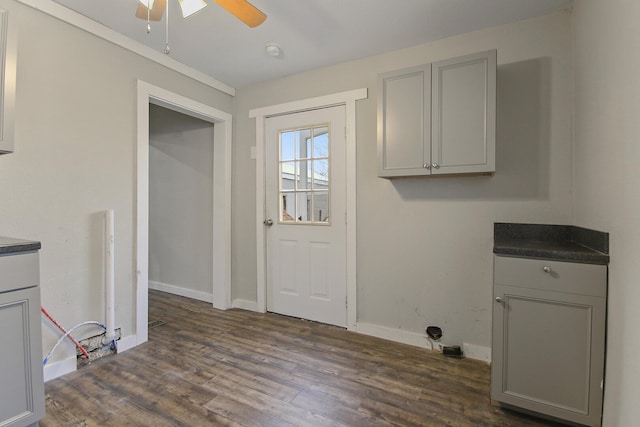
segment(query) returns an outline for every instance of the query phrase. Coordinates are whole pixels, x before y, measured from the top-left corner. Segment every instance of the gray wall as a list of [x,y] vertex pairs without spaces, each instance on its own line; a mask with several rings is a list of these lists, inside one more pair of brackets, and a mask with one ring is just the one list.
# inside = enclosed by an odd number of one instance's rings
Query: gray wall
[[[42,241],[41,263],[42,304],[60,323],[69,327],[89,319],[104,321],[103,210],[115,209],[115,234],[116,326],[121,327],[124,338],[135,333],[135,211],[136,83],[138,78],[226,112],[232,112],[232,97],[204,85],[67,24],[20,4],[12,3],[11,22],[18,30],[18,48],[15,153],[0,156],[0,234]],[[58,349],[49,363],[76,357],[73,348],[65,345]],[[47,352],[59,337],[58,332],[46,327],[43,331],[43,347]],[[77,339],[93,331],[78,331]]]
[[213,124],[151,104],[149,115],[150,140],[149,169],[149,281],[208,294],[212,300],[212,282],[213,232],[212,228],[213,214]]
[[640,168],[640,57],[638,46],[638,23],[640,19],[640,2],[623,0],[597,1],[581,0],[575,3],[574,20],[575,58],[575,218],[578,225],[610,232],[610,249],[607,354],[604,417],[604,426],[636,426],[640,417],[640,366],[638,362],[640,347],[638,328],[640,324],[640,223]]
[[[250,159],[250,147],[255,145],[255,121],[248,119],[249,109],[364,87],[369,89],[369,99],[357,102],[357,227],[358,323],[385,327],[403,333],[424,335],[426,325],[439,325],[444,329],[444,342],[473,344],[487,350],[490,345],[493,221],[571,223],[572,216],[571,111],[572,107],[571,42],[570,14],[564,12],[454,37],[435,42],[239,89],[234,103],[233,232],[233,298],[256,301],[255,161]],[[498,49],[498,94],[497,171],[494,176],[425,178],[392,180],[378,178],[376,174],[376,78],[379,73],[489,49]]]

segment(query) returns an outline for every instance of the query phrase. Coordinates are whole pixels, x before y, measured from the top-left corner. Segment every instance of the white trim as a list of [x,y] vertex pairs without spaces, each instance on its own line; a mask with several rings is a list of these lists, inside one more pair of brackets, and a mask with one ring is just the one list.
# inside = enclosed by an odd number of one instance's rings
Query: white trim
[[362,88],[354,90],[301,100],[253,109],[249,111],[249,118],[267,117],[271,117],[284,114],[288,114],[339,105],[344,105],[351,101],[355,101],[367,98],[367,88]]
[[116,342],[117,346],[117,353],[121,353],[130,349],[136,346],[137,344],[137,339],[136,335],[129,335],[129,336],[122,338]]
[[266,312],[266,237],[263,222],[266,217],[265,176],[265,161],[264,157],[265,147],[264,124],[265,116],[259,114],[256,118],[256,217],[257,271],[257,296],[256,300],[258,312]]
[[119,33],[104,25],[50,0],[16,0],[16,1],[53,17],[98,37],[175,71],[206,85],[235,97],[235,88],[224,83],[208,75],[189,67],[159,51],[153,49]]
[[[368,323],[358,322],[355,329],[355,332],[366,335],[414,346],[431,350],[431,347],[426,336],[418,333],[392,328],[377,325]],[[468,343],[463,343],[463,352],[465,357],[482,361],[489,363],[491,359],[491,350],[490,348]]]
[[213,306],[219,309],[228,309],[231,305],[231,173],[232,115],[142,81],[137,81],[137,117],[136,172],[137,176],[136,199],[136,327],[137,345],[146,342],[148,338],[148,271],[149,171],[149,103],[159,105],[181,113],[214,123],[213,184],[213,282],[212,286]]
[[189,298],[213,304],[213,294],[205,292],[195,290],[179,286],[148,280],[148,288],[159,291]]
[[462,348],[465,357],[471,358],[489,363],[491,363],[491,348],[469,343],[463,343]]
[[234,308],[246,310],[251,311],[259,311],[258,306],[256,302],[242,299],[234,299],[232,303],[232,307]]
[[44,366],[43,371],[44,383],[54,379],[75,371],[77,370],[77,358],[74,351],[74,355],[72,357],[59,361],[53,362],[49,362]]
[[[63,360],[54,362],[49,362],[44,366],[43,371],[44,381],[47,382],[54,379],[75,371],[77,370],[77,357],[74,352],[73,356]],[[131,335],[117,340],[117,352],[121,353],[134,347],[137,345],[137,338],[135,335]]]
[[[346,238],[347,242],[346,249],[347,271],[347,329],[352,331],[356,329],[357,316],[357,268],[356,231],[357,205],[356,201],[357,195],[356,186],[357,182],[356,165],[356,98],[351,98],[346,101],[346,179],[347,183],[346,192],[346,213],[347,217]],[[366,98],[366,91],[363,97],[358,99]]]
[[346,228],[347,240],[347,328],[355,331],[357,318],[356,236],[356,101],[367,98],[367,88],[362,88],[354,90],[286,103],[249,110],[249,118],[256,118],[256,204],[257,280],[257,311],[266,312],[266,266],[265,231],[262,222],[265,216],[265,184],[264,149],[265,139],[264,130],[265,118],[339,105],[346,105],[346,170],[347,224]]
[[418,333],[367,323],[358,322],[355,331],[358,333],[379,338],[401,343],[423,348],[431,349],[426,336]]

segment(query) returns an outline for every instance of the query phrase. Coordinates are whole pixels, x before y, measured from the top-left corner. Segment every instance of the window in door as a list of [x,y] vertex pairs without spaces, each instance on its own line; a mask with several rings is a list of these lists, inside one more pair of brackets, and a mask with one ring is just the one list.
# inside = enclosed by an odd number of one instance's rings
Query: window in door
[[322,224],[326,225],[330,223],[330,214],[329,195],[330,189],[329,172],[330,168],[329,141],[329,124],[323,124],[304,128],[283,130],[279,132],[279,167],[280,175],[279,190],[280,208],[279,223],[288,224]]

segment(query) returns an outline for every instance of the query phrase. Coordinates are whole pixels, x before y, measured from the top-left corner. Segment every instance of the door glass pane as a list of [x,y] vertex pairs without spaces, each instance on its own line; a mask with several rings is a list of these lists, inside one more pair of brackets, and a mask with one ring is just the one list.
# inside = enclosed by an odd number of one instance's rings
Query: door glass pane
[[287,131],[285,132],[281,132],[280,137],[280,160],[295,160],[295,131]]
[[297,170],[297,166],[296,162],[281,162],[281,169],[280,190],[295,190],[295,180],[299,174]]
[[302,159],[311,157],[311,129],[301,129],[297,131],[298,147],[298,158]]
[[328,192],[313,192],[313,218],[314,222],[318,222],[325,223],[329,221],[329,209]]
[[330,220],[329,212],[330,188],[329,125],[324,125],[306,127],[290,130],[284,130],[280,132],[280,155],[279,159],[280,177],[279,203],[280,207],[279,222],[290,224],[317,224],[328,225]]
[[328,127],[324,126],[325,127],[314,128],[313,151],[313,158],[328,157],[329,153],[328,138]]
[[297,222],[312,222],[312,192],[297,192]]
[[295,222],[295,192],[288,192],[284,193],[281,193],[281,196],[280,222]]
[[299,174],[297,181],[298,186],[297,189],[304,190],[311,189],[312,162],[308,160],[303,160],[299,162],[298,168]]
[[322,159],[320,160],[313,160],[313,190],[327,190],[329,182],[329,159]]

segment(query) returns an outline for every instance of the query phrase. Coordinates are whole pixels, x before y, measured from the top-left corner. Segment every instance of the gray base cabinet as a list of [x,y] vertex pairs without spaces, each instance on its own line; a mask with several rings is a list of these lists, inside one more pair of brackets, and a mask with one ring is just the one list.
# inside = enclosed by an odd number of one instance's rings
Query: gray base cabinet
[[607,266],[587,264],[494,256],[494,296],[491,393],[493,399],[513,407],[584,425],[601,426],[603,393],[602,386],[604,370],[606,307]]
[[495,172],[496,84],[496,50],[491,50],[378,75],[378,176],[390,178],[394,177]]
[[41,334],[39,275],[38,252],[0,254],[0,326],[0,368],[0,427],[19,427],[31,425],[43,418],[45,413]]

